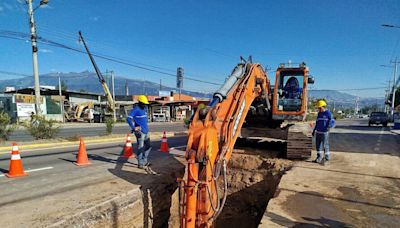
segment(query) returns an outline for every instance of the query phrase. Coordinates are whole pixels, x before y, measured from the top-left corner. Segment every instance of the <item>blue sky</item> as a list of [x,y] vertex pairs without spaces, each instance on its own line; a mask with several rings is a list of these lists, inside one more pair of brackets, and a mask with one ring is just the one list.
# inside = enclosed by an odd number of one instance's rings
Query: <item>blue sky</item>
[[[252,54],[253,60],[271,68],[270,78],[275,78],[273,72],[279,63],[288,61],[297,62],[305,61],[310,68],[311,74],[317,79],[313,89],[335,89],[383,87],[392,76],[392,69],[381,66],[400,54],[400,29],[383,28],[381,23],[400,25],[400,1],[396,0],[344,0],[328,1],[320,0],[254,1],[170,0],[139,1],[127,0],[112,1],[80,0],[49,0],[49,6],[36,11],[35,16],[39,36],[77,48],[82,48],[77,42],[77,32],[81,29],[88,42],[89,46],[93,52],[160,67],[166,72],[175,74],[176,67],[181,66],[185,69],[185,75],[203,80],[221,83],[238,62],[240,55],[247,56]],[[39,48],[39,70],[41,74],[54,71],[61,72],[78,72],[92,69],[87,56],[67,50],[41,44]],[[30,42],[0,38],[0,71],[7,71],[32,74]],[[0,30],[8,30],[29,33],[26,6],[23,0],[0,0]],[[176,81],[173,77],[97,59],[100,70],[114,70],[117,76],[150,80],[156,82],[162,79],[164,84],[174,86]],[[216,90],[216,86],[185,80],[184,89],[210,92]],[[364,91],[346,91],[361,96],[384,96],[384,89]],[[0,75],[0,80],[11,76]]]

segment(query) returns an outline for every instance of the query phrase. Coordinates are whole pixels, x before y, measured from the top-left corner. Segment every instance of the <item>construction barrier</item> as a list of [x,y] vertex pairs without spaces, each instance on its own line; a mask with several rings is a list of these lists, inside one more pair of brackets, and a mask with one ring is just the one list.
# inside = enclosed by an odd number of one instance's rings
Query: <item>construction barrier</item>
[[80,143],[77,157],[77,161],[73,163],[78,166],[83,166],[91,164],[88,159],[88,158],[85,145],[82,137],[80,137]]
[[163,136],[161,140],[160,152],[169,153],[169,148],[166,135],[166,131],[164,131],[163,134]]
[[131,136],[132,135],[128,134],[127,135],[126,143],[123,149],[122,157],[127,158],[135,157],[133,152],[134,152],[133,146],[132,145]]
[[9,172],[6,174],[5,175],[10,178],[20,177],[29,175],[24,171],[22,162],[18,147],[16,143],[14,142],[12,145],[11,159],[10,161]]

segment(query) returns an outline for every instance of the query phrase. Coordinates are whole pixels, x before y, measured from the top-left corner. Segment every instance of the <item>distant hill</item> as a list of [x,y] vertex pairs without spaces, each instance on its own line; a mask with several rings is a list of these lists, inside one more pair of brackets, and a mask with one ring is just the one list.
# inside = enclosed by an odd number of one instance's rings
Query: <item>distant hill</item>
[[[39,76],[41,85],[56,86],[58,85],[58,77],[60,76],[70,90],[80,91],[82,90],[95,93],[104,94],[104,92],[98,80],[97,75],[93,72],[86,71],[78,73],[74,72],[66,73],[50,73]],[[129,94],[136,94],[157,95],[160,87],[157,83],[135,79],[130,79],[116,76],[115,79],[115,95],[125,95],[125,83],[128,81]],[[330,103],[334,102],[336,107],[341,108],[350,108],[354,107],[357,96],[352,95],[334,90],[312,90],[308,92],[311,99],[326,98]],[[0,90],[4,91],[4,87],[11,86],[19,89],[33,86],[33,77],[24,77],[24,78],[4,80],[0,80]],[[360,108],[364,106],[375,104],[382,105],[385,99],[381,98],[359,98],[359,104]],[[213,94],[207,94],[186,90],[182,90],[182,93],[197,97],[211,97]],[[162,90],[175,90],[175,88],[167,87],[163,86]]]
[[[105,94],[96,74],[93,72],[85,71],[78,73],[73,72],[67,73],[51,73],[40,75],[40,85],[57,86],[58,84],[58,76],[67,85],[68,90],[82,91]],[[115,76],[115,95],[125,95],[125,87],[126,81],[128,81],[129,95],[137,94],[158,95],[160,85],[153,82],[134,79],[131,79]],[[5,80],[0,80],[0,90],[3,91],[5,87],[9,86],[18,89],[32,87],[34,83],[33,81],[33,77],[26,77],[22,78]],[[182,93],[197,97],[210,97],[211,95],[186,90],[182,90]],[[161,90],[176,90],[174,88],[163,86]],[[110,91],[112,86],[109,83]]]
[[[324,98],[330,103],[334,102],[336,107],[339,108],[353,108],[355,105],[355,101],[356,103],[357,96],[334,90],[312,90],[308,92],[308,96],[313,99],[317,99]],[[381,105],[384,103],[384,98],[365,98],[359,97],[358,102],[360,108],[362,107],[376,104]]]

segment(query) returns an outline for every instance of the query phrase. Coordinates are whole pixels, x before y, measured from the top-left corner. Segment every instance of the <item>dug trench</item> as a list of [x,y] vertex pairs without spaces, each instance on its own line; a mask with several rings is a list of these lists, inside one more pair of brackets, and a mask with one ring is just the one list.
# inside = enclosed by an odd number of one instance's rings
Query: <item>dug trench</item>
[[[217,219],[214,225],[218,228],[221,227],[258,227],[269,201],[274,195],[281,178],[284,173],[292,167],[293,162],[287,159],[283,159],[284,155],[282,151],[285,144],[279,143],[256,143],[253,141],[238,141],[228,165],[227,179],[228,183],[228,194],[226,202],[222,212]],[[169,223],[169,227],[179,227],[178,204],[173,204],[171,210],[171,217]],[[177,202],[177,195],[173,198]]]
[[264,143],[254,144],[254,142],[248,143],[241,143],[240,140],[237,144],[229,164],[228,175],[228,194],[226,204],[222,212],[216,222],[216,227],[258,227],[269,201],[274,195],[281,178],[284,173],[292,167],[292,161],[282,158],[282,153],[278,149],[283,145],[279,144]]
[[[282,176],[287,170],[291,168],[292,162],[288,160],[280,158],[281,153],[277,152],[276,148],[264,143],[258,144],[251,143],[251,149],[248,143],[238,142],[228,166],[228,194],[226,203],[222,212],[215,222],[215,227],[258,227],[269,201],[273,197]],[[167,164],[157,171],[161,174],[154,176],[152,180],[138,183],[141,187],[104,203],[94,210],[87,210],[70,220],[65,221],[61,226],[92,227],[179,227],[179,217],[178,212],[179,204],[176,178],[183,177],[185,168],[183,158],[173,158],[173,156],[166,156],[162,161]],[[114,174],[127,181],[132,181],[141,178],[135,174],[119,170]]]

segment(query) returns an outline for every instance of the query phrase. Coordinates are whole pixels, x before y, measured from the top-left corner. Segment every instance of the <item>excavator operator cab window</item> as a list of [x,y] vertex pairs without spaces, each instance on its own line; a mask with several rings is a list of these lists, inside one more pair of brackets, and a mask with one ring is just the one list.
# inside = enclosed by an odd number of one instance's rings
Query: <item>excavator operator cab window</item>
[[277,101],[276,103],[278,111],[288,111],[293,112],[291,111],[297,112],[301,110],[302,104],[302,100],[303,88],[302,88],[304,80],[303,72],[292,72],[290,71],[286,72],[281,72],[277,79],[278,79],[277,83],[278,83]]

